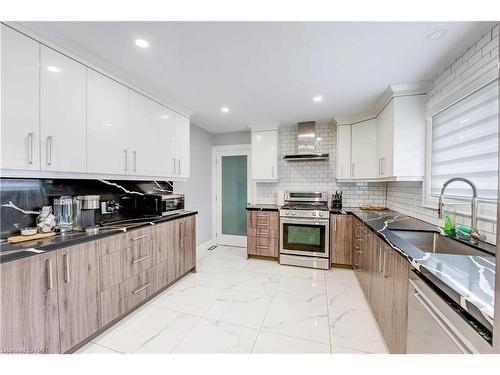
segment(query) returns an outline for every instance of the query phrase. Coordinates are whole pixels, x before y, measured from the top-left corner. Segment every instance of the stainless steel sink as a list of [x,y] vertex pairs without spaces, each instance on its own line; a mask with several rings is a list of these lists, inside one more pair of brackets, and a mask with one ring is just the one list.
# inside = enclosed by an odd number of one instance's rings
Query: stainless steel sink
[[461,255],[484,256],[489,254],[464,243],[448,237],[439,234],[435,232],[424,232],[414,231],[392,230],[396,235],[412,244],[416,247],[425,252],[434,253],[441,253],[446,254]]

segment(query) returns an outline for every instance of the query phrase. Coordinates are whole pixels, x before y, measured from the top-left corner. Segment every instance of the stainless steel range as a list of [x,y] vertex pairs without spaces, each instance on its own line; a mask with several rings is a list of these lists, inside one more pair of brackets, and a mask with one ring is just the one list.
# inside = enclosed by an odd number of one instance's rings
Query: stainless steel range
[[329,254],[329,219],[328,196],[326,192],[284,192],[284,204],[280,209],[280,264],[300,266],[324,269],[329,269],[330,265]]

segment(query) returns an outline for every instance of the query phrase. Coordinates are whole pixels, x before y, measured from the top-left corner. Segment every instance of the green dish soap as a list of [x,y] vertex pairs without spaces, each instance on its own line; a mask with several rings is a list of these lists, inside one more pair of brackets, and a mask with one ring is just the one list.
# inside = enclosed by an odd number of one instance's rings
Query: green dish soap
[[456,233],[456,211],[454,206],[452,205],[446,205],[445,210],[444,227],[444,231],[446,235],[451,237],[455,237]]

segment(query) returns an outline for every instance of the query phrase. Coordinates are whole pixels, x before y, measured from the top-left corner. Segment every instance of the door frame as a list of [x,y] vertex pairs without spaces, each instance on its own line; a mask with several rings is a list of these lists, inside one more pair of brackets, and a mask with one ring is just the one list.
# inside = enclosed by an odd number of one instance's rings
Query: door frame
[[221,234],[222,218],[222,201],[218,198],[222,195],[221,172],[221,158],[224,156],[232,156],[247,155],[247,203],[251,203],[253,194],[251,174],[251,144],[240,144],[236,145],[213,146],[212,149],[212,209],[212,236],[216,245],[223,245],[241,247],[247,247],[247,236],[234,236]]

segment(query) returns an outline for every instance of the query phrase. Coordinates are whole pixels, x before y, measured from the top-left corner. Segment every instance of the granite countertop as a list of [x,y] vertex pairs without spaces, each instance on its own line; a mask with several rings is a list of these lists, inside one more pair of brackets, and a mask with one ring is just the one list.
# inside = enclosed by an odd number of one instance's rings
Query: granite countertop
[[[397,231],[406,230],[441,233],[441,228],[432,225],[406,215],[390,210],[376,212],[370,211],[363,211],[358,208],[345,208],[344,213],[355,215],[374,231],[401,255],[405,257],[416,270],[489,330],[492,328],[494,313],[495,271],[495,257],[485,252],[484,255],[456,255],[441,253],[431,253],[422,251],[411,243],[397,235]],[[480,244],[473,247],[480,250],[495,253],[495,246],[487,244]]]
[[128,229],[122,228],[101,228],[98,234],[88,234],[84,232],[78,232],[74,231],[62,234],[57,234],[52,237],[45,238],[38,240],[27,241],[19,244],[11,244],[7,242],[0,244],[0,263],[4,263],[19,259],[24,258],[70,246],[96,240],[113,235],[169,221],[189,216],[196,215],[198,211],[186,211],[152,219],[136,224]]
[[279,211],[280,207],[279,205],[273,204],[257,204],[255,205],[250,205],[246,207],[246,210],[253,211]]

